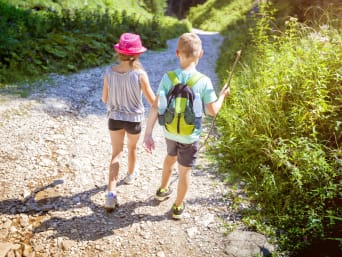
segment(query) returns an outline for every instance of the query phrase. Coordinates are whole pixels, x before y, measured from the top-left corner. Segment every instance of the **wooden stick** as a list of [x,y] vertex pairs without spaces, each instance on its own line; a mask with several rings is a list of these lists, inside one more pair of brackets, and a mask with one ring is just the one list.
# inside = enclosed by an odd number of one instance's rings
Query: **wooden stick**
[[229,87],[230,86],[230,82],[232,78],[232,75],[235,69],[236,65],[240,58],[241,54],[241,50],[240,50],[238,51],[237,51],[235,60],[233,64],[232,69],[227,79],[226,87]]
[[[227,79],[227,83],[225,84],[224,88],[228,88],[230,86],[230,82],[232,78],[232,75],[239,60],[241,55],[241,50],[240,50],[236,52],[236,57],[232,67],[232,69]],[[214,124],[217,116],[216,114],[213,118],[210,128],[210,129],[203,143],[199,148],[198,151],[205,145],[211,133],[214,126]]]

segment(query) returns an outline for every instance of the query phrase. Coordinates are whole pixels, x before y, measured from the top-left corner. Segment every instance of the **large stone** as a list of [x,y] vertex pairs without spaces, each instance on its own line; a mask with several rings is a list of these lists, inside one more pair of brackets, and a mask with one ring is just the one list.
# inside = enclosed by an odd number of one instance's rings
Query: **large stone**
[[268,256],[274,250],[274,246],[268,243],[267,238],[263,235],[259,233],[248,231],[236,230],[227,235],[228,243],[225,247],[225,250],[228,256],[241,257],[250,257],[254,255],[259,254],[263,256]]

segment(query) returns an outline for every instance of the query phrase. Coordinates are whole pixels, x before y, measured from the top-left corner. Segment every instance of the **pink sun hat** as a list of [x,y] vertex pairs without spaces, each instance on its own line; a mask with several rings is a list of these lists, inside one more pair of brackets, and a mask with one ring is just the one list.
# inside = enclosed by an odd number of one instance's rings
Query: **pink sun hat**
[[143,46],[142,45],[141,40],[139,35],[131,33],[123,33],[120,37],[119,43],[115,44],[114,47],[115,51],[122,54],[129,55],[141,54],[147,50],[148,49]]

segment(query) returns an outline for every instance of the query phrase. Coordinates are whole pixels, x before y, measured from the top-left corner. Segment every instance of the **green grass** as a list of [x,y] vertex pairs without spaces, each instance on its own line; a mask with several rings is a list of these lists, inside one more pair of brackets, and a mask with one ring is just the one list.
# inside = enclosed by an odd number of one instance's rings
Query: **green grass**
[[262,208],[262,212],[253,214],[261,224],[274,226],[276,231],[283,231],[278,238],[280,246],[284,249],[294,251],[301,249],[315,239],[329,237],[333,230],[329,216],[341,216],[341,208],[336,207],[339,196],[339,175],[342,169],[341,161],[342,121],[341,108],[342,104],[339,61],[342,53],[338,48],[342,41],[340,32],[329,25],[316,31],[311,28],[304,27],[294,19],[288,21],[286,31],[279,35],[268,28],[269,20],[263,21],[259,19],[252,35],[253,43],[249,49],[252,53],[245,58],[243,70],[238,73],[233,86],[236,88],[230,104],[222,114],[218,122],[223,137],[219,153],[223,152],[222,167],[230,167],[230,172],[247,181],[249,192]]
[[251,228],[274,237],[281,251],[285,250],[294,253],[319,240],[338,240],[337,228],[341,222],[342,211],[340,204],[342,161],[342,111],[341,70],[342,40],[339,8],[335,8],[332,12],[320,11],[321,17],[310,15],[322,23],[316,23],[312,20],[305,20],[306,25],[293,18],[277,16],[285,12],[279,12],[270,7],[259,6],[262,14],[254,17],[251,12],[241,10],[240,16],[232,17],[216,14],[225,9],[234,1],[218,1],[207,1],[210,10],[201,10],[208,15],[198,18],[190,15],[190,21],[196,20],[194,25],[209,29],[211,21],[225,37],[217,67],[218,74],[223,84],[229,74],[237,50],[242,50],[242,57],[232,79],[231,88],[232,95],[219,114],[217,121],[218,134],[208,153],[218,162],[221,173],[225,175],[227,183],[246,182],[245,189],[255,207],[243,213],[245,223]]

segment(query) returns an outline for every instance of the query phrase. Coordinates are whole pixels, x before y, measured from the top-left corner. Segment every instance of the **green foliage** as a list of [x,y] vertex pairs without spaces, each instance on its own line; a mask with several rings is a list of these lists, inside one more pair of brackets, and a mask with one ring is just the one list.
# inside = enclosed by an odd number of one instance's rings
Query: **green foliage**
[[210,31],[217,31],[221,32],[225,30],[228,25],[232,26],[241,19],[245,19],[245,13],[251,9],[254,2],[254,0],[242,0],[238,1],[234,0],[208,0],[202,5],[198,5],[194,7],[191,7],[187,18],[191,21],[194,27]]
[[[304,22],[307,24],[313,25],[317,24],[317,21],[320,21],[320,23],[327,23],[326,19],[334,19],[334,14],[336,10],[341,8],[341,0],[324,0],[326,1],[318,0],[273,0],[272,2],[277,10],[277,16],[282,18],[290,16],[297,17],[300,22]],[[341,24],[340,16],[335,17],[335,18],[339,19],[339,23]],[[329,10],[329,15],[326,15],[326,10]]]
[[165,0],[143,0],[144,3],[146,7],[149,12],[155,14],[164,15],[167,7],[167,1]]
[[[190,27],[188,22],[160,16],[151,16],[142,17],[134,13],[129,13],[125,10],[121,11],[107,9],[103,10],[87,8],[79,9],[62,9],[55,11],[47,7],[49,1],[36,1],[31,4],[37,7],[37,3],[41,2],[43,10],[26,9],[12,6],[0,0],[0,31],[3,31],[0,35],[0,88],[3,84],[41,76],[50,73],[63,73],[74,72],[81,69],[102,65],[111,62],[113,58],[113,44],[119,40],[119,36],[124,32],[131,32],[140,34],[144,45],[149,49],[158,49],[166,47],[166,40],[175,37],[184,32],[189,31]],[[60,1],[61,4],[68,1]]]
[[100,12],[103,12],[108,9],[111,10],[115,10],[119,12],[125,11],[129,14],[138,13],[143,17],[151,18],[152,14],[145,10],[142,1],[132,0],[72,0],[74,1],[66,0],[12,0],[3,1],[9,5],[21,8],[28,9],[37,10],[35,11],[48,10],[55,11],[59,13],[64,10],[86,9],[91,10],[96,10]]
[[[231,181],[237,179],[246,181],[248,193],[258,205],[258,209],[250,211],[245,221],[259,230],[272,234],[268,229],[273,227],[281,249],[295,252],[317,239],[336,238],[336,226],[341,223],[341,187],[340,183],[342,167],[342,108],[341,74],[342,42],[340,27],[335,27],[336,23],[327,23],[314,27],[306,27],[293,18],[287,19],[284,32],[277,29],[274,11],[267,6],[261,6],[260,15],[256,15],[255,21],[248,24],[238,24],[239,31],[248,31],[250,24],[256,24],[248,35],[242,38],[241,46],[249,46],[243,49],[243,60],[232,81],[232,97],[217,119],[218,131],[221,138],[211,148],[210,152],[219,162],[221,172]],[[219,74],[223,81],[227,73],[226,64],[219,67]],[[235,51],[223,46],[224,52],[233,60]],[[233,40],[239,38],[232,32]]]

